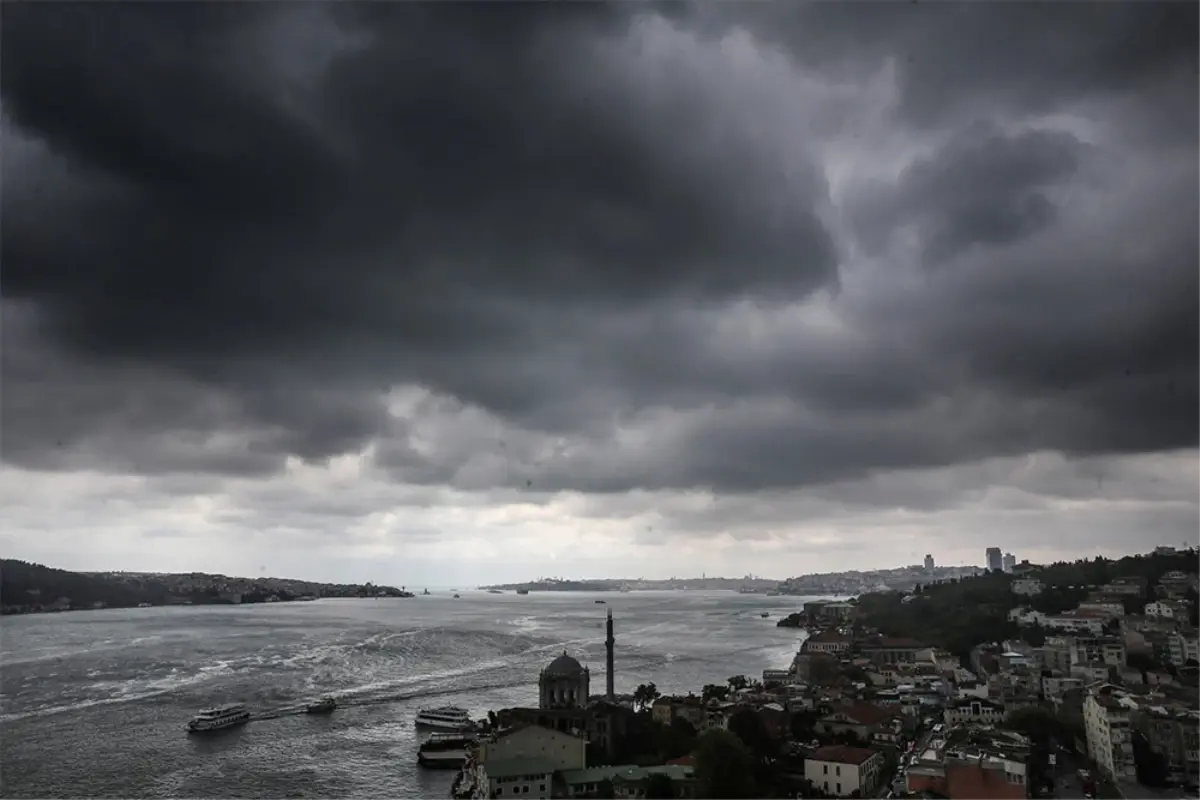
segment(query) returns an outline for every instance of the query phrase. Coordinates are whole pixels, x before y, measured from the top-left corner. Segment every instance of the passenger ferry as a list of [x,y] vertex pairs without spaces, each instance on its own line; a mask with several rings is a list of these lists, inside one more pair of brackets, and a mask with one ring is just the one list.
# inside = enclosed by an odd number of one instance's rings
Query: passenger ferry
[[416,717],[415,722],[416,727],[452,732],[461,732],[474,730],[476,726],[468,711],[462,708],[453,706],[421,709]]
[[471,731],[466,733],[434,733],[419,746],[418,761],[420,766],[433,769],[444,768],[461,768],[467,760],[470,749],[474,747],[477,741],[477,735]]
[[201,711],[186,726],[187,731],[191,733],[209,732],[243,724],[251,720],[251,714],[243,704],[229,704],[227,705]]

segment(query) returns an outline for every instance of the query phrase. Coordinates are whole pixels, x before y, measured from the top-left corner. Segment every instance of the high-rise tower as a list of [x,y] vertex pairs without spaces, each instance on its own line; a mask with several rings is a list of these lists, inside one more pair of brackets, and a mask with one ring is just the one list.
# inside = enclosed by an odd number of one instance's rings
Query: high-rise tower
[[615,702],[614,647],[615,642],[614,635],[614,626],[611,608],[607,610],[606,632],[606,697],[609,702]]

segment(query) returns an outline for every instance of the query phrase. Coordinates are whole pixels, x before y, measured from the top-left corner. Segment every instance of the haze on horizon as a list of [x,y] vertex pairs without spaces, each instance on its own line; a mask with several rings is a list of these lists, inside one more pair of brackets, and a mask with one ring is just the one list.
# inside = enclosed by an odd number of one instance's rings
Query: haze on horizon
[[439,4],[411,3],[23,3],[7,5],[0,43],[3,378],[2,554],[70,569],[209,572],[416,585],[463,585],[561,576],[787,575],[912,564],[929,552],[942,564],[979,564],[990,544],[1034,561],[1137,552],[1198,537],[1197,8],[1194,3]]

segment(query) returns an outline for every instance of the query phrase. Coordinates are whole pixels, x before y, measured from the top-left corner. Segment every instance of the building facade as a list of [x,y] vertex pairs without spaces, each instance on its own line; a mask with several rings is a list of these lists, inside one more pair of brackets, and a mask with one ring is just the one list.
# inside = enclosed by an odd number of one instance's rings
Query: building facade
[[1131,714],[1137,707],[1120,688],[1105,684],[1090,690],[1084,699],[1083,712],[1088,754],[1105,776],[1112,780],[1136,780],[1136,771],[1133,752]]
[[1003,566],[1003,557],[1001,549],[997,547],[988,547],[985,552],[985,566],[990,571],[994,571],[1001,570]]
[[857,792],[860,797],[871,797],[879,786],[883,771],[884,759],[882,754],[873,750],[842,745],[834,745],[818,749],[805,759],[805,778],[828,795],[847,797]]

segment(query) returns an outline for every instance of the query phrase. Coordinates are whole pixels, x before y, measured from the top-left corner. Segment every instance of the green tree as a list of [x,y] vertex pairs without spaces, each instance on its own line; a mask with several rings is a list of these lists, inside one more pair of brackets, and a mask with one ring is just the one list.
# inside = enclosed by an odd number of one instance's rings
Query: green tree
[[1134,732],[1132,739],[1133,752],[1137,781],[1141,785],[1156,789],[1166,787],[1169,777],[1169,765],[1165,755],[1154,750],[1141,732]]
[[1046,636],[1044,629],[1037,624],[1021,628],[1021,639],[1033,647],[1041,647],[1045,644]]
[[752,710],[748,709],[740,709],[729,718],[728,725],[728,730],[740,739],[755,757],[761,760],[777,754],[777,749],[760,715]]
[[751,798],[758,796],[754,780],[754,759],[751,753],[736,735],[721,729],[712,729],[704,733],[699,740],[694,754],[697,798],[726,798],[730,799]]
[[652,798],[663,800],[675,797],[674,783],[670,777],[664,773],[656,772],[650,775],[645,782],[644,797],[649,799]]
[[815,711],[797,711],[791,715],[789,728],[793,739],[797,741],[806,743],[817,738],[816,726],[819,716]]
[[730,689],[727,685],[713,684],[707,684],[703,686],[701,696],[704,704],[714,700],[719,702],[727,699],[730,693]]
[[657,699],[661,697],[661,693],[653,682],[638,685],[635,689],[633,695],[635,706],[640,710],[644,710],[651,706]]
[[737,692],[747,688],[750,683],[749,679],[744,675],[735,675],[728,678],[727,682],[730,688],[733,692]]

